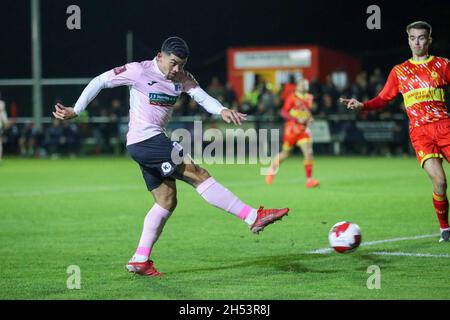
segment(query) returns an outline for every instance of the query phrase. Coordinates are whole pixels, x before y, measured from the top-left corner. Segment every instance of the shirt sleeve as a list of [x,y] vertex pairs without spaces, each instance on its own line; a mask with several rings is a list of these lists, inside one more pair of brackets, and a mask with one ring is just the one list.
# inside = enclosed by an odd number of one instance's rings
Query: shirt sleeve
[[134,85],[140,75],[141,71],[141,67],[139,63],[130,63],[123,66],[114,68],[106,72],[105,72],[91,80],[90,82],[83,91],[76,103],[74,107],[74,111],[77,115],[81,113],[88,105],[98,94],[102,89],[107,88],[111,88],[119,86],[126,86]]
[[114,68],[106,72],[101,75],[102,79],[105,83],[107,88],[111,88],[119,86],[134,86],[142,72],[142,66],[138,63],[134,62],[118,67]]
[[394,67],[394,69],[392,69],[388,77],[388,79],[384,87],[380,93],[378,95],[382,100],[390,102],[391,101],[398,95],[399,91],[399,85],[398,80]]
[[389,101],[386,101],[382,99],[378,96],[376,96],[376,97],[368,101],[364,102],[364,105],[363,110],[372,110],[381,109],[388,105]]
[[212,114],[220,114],[222,110],[227,108],[222,106],[222,104],[214,98],[207,94],[201,87],[197,86],[193,88],[187,91],[187,92],[190,96],[192,98],[208,112]]

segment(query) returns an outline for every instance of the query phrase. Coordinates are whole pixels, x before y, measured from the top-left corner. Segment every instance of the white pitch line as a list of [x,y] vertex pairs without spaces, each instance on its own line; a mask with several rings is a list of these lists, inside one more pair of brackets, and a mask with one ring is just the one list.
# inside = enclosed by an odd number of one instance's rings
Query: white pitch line
[[[395,238],[365,242],[361,243],[361,246],[370,246],[379,244],[384,243],[396,242],[400,241],[413,240],[427,238],[435,237],[441,235],[439,234],[431,234],[427,235],[421,235],[409,237],[403,237]],[[322,248],[306,252],[306,253],[311,254],[324,254],[332,252],[333,250],[334,249],[328,247],[326,248]]]
[[417,253],[397,252],[389,252],[384,251],[380,252],[374,252],[370,254],[378,255],[382,255],[399,256],[418,257],[424,257],[443,258],[450,258],[450,255],[448,254],[437,254],[421,253]]

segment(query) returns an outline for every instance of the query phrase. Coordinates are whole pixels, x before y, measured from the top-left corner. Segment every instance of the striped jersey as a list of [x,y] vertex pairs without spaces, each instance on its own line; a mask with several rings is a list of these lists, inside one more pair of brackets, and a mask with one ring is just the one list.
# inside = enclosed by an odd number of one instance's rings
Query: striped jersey
[[391,71],[387,81],[383,89],[378,96],[385,101],[392,101],[400,92],[403,96],[405,109],[410,121],[410,127],[417,127],[443,119],[449,118],[445,101],[445,86],[450,83],[450,61],[446,58],[431,56],[421,62],[410,59],[394,67]]

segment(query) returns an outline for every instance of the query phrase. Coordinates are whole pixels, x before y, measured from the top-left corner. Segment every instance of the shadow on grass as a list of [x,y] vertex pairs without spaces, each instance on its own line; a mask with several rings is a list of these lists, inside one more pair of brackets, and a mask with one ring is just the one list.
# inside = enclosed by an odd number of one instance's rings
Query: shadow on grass
[[[350,271],[355,271],[366,270],[368,265],[382,265],[384,269],[388,267],[392,259],[380,256],[373,255],[372,252],[363,252],[365,253],[337,254],[333,253],[329,254],[309,254],[305,253],[295,254],[278,255],[266,256],[242,260],[228,260],[224,262],[219,261],[217,266],[198,268],[174,270],[173,273],[183,273],[224,270],[237,269],[251,267],[259,267],[267,269],[273,269],[285,272],[304,273],[314,273],[323,274],[340,273],[344,268]],[[313,262],[314,267],[308,266],[306,266],[305,262]]]
[[[290,254],[286,255],[278,255],[261,257],[237,261],[228,260],[227,263],[220,263],[220,265],[214,267],[196,268],[172,271],[175,273],[186,273],[206,271],[213,271],[235,269],[239,269],[249,267],[260,267],[268,269],[274,269],[285,272],[306,273],[331,273],[340,272],[337,270],[333,270],[330,264],[326,264],[322,260],[326,260],[330,258],[330,255],[300,254]],[[301,263],[303,261],[311,261],[314,260],[318,260],[317,268],[308,267]]]

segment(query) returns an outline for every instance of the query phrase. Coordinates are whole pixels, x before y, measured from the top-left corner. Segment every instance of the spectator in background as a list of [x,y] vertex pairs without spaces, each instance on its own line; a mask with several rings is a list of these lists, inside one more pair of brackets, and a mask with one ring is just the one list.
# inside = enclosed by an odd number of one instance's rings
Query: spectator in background
[[187,110],[190,99],[189,95],[182,93],[179,97],[176,102],[173,106],[172,116],[175,117],[177,117],[185,115],[186,110]]
[[188,96],[188,99],[187,108],[184,113],[185,116],[192,116],[201,117],[202,120],[206,119],[208,116],[208,115],[204,110],[204,109],[200,107],[196,101]]
[[368,88],[367,73],[365,72],[360,72],[356,77],[354,84],[351,87],[351,93],[350,91],[351,96],[357,99],[361,100],[368,92]]
[[318,117],[322,118],[326,118],[331,114],[335,114],[339,111],[338,110],[337,106],[331,94],[327,93],[323,94],[323,95],[318,107]]
[[261,92],[260,92],[258,100],[257,115],[261,116],[262,115],[271,115],[271,116],[275,115],[275,109],[278,103],[277,98],[273,93],[272,90],[271,85],[269,84],[265,81],[263,81],[261,88]]
[[40,142],[40,135],[35,127],[33,122],[28,122],[23,129],[20,136],[19,141],[20,152],[22,156],[32,156],[37,155],[37,150],[39,146]]
[[13,154],[18,154],[20,149],[19,148],[20,131],[15,121],[16,120],[10,120],[6,126],[4,132],[4,153]]
[[79,129],[77,124],[76,123],[64,121],[63,124],[64,148],[63,152],[73,158],[74,157],[79,154],[80,149],[81,145],[81,139]]
[[211,96],[216,99],[220,102],[223,103],[225,94],[225,89],[224,87],[217,76],[215,76],[211,79],[211,83],[208,86],[206,92]]
[[240,109],[239,112],[241,112],[247,114],[255,114],[257,109],[258,101],[259,99],[260,91],[257,85],[255,85],[252,90],[248,92],[244,95],[244,99]]
[[320,100],[322,95],[322,88],[321,83],[320,83],[318,78],[316,77],[312,79],[312,80],[310,83],[310,92],[315,98],[315,100]]
[[3,156],[3,142],[2,138],[3,134],[3,129],[7,126],[8,120],[6,110],[6,106],[5,102],[1,99],[1,93],[0,96],[0,163],[1,163]]
[[91,107],[89,111],[89,116],[92,117],[97,117],[101,116],[103,108],[102,107],[100,104],[98,99],[97,98],[93,98],[95,99],[91,102]]
[[105,108],[101,107],[99,116],[100,116],[99,122],[94,125],[93,134],[96,142],[95,149],[95,153],[98,154],[105,152],[107,153],[111,152],[111,146],[110,141],[111,135],[111,127],[109,124],[109,111]]
[[384,85],[385,81],[385,77],[384,77],[380,68],[375,68],[369,80],[369,86],[368,91],[369,89],[368,95],[370,96],[374,96],[378,94],[382,89]]
[[108,129],[110,137],[109,138],[112,145],[113,150],[114,154],[118,155],[120,153],[121,147],[120,126],[120,120],[122,113],[122,105],[120,99],[113,99],[111,103],[111,108],[109,108],[109,118]]
[[62,152],[66,141],[65,137],[63,133],[63,128],[60,120],[56,119],[53,119],[51,127],[47,130],[46,135],[45,144],[51,157],[54,159],[58,158]]
[[326,94],[330,96],[334,102],[338,97],[338,91],[332,80],[332,78],[331,74],[326,76],[325,83],[322,87],[322,92],[324,96]]
[[234,110],[238,110],[238,104],[236,92],[234,90],[230,82],[227,82],[225,87],[224,96],[224,101],[223,105],[226,107]]

